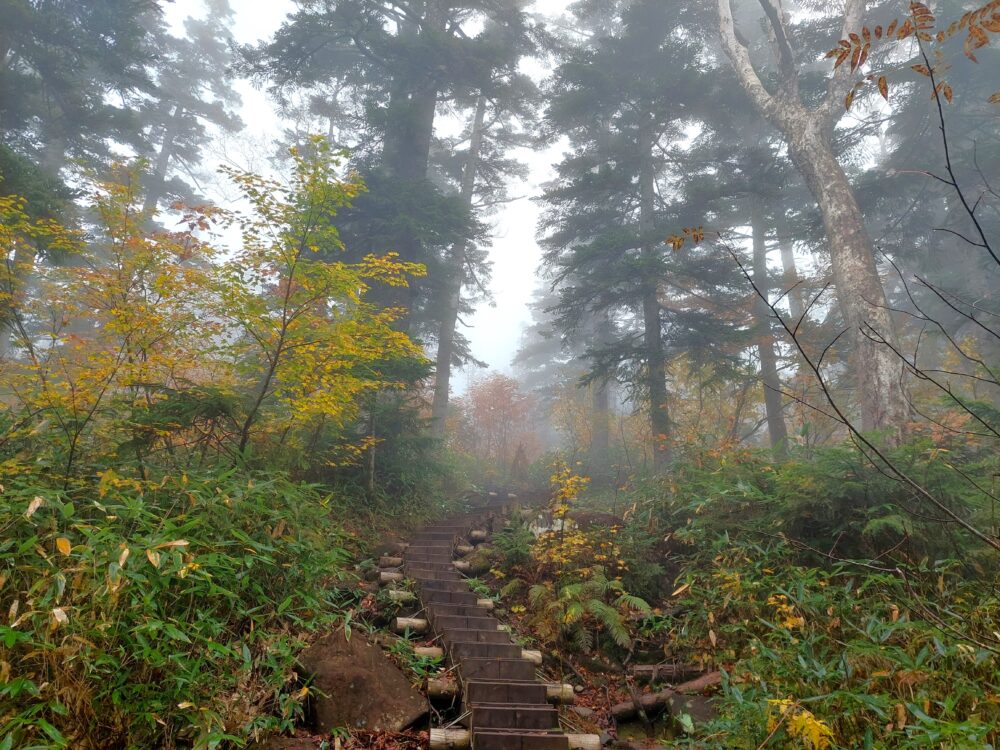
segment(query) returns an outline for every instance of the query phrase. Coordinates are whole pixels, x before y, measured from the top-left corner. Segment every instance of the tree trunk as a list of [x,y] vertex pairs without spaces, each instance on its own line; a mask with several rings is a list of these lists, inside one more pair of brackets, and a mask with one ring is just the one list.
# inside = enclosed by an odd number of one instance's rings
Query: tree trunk
[[[610,429],[610,390],[608,378],[602,377],[592,381],[590,386],[591,406],[591,435],[589,471],[592,477],[604,479],[609,476],[611,442]],[[606,310],[599,313],[594,325],[594,343],[599,349],[608,346],[611,338],[611,323]]]
[[14,254],[4,269],[4,278],[0,288],[0,340],[0,362],[10,356],[13,347],[19,310],[24,301],[36,258],[35,246],[29,241],[22,240],[17,242]]
[[843,314],[853,341],[854,370],[856,377],[862,430],[890,430],[893,443],[901,439],[910,415],[903,362],[892,350],[898,342],[862,214],[845,173],[833,152],[829,134],[813,115],[802,112],[800,117],[785,118],[790,155],[801,173],[820,208],[830,248],[834,282]]
[[639,229],[642,256],[650,276],[642,289],[645,367],[645,377],[649,401],[649,418],[651,433],[654,470],[661,471],[668,465],[671,455],[670,436],[671,428],[667,400],[666,375],[665,371],[666,361],[662,338],[662,327],[658,294],[658,284],[652,270],[656,265],[656,244],[652,235],[655,197],[655,178],[652,154],[654,140],[651,123],[646,123],[640,134],[640,143],[642,163],[640,170],[640,206]]
[[599,464],[602,470],[607,462],[610,449],[610,397],[607,379],[601,379],[593,381],[591,388],[592,436],[591,445],[592,463]]
[[[398,71],[390,89],[382,156],[382,168],[394,181],[401,190],[419,193],[427,191],[426,181],[438,93],[438,83],[433,73],[409,67]],[[398,331],[410,332],[412,307],[419,295],[420,282],[411,279],[406,287],[380,286],[371,296],[373,301],[385,308],[399,308],[404,311],[393,324]],[[413,45],[420,44],[420,36],[432,30],[436,33],[444,31],[446,22],[443,0],[429,0],[423,22],[415,20],[405,24],[399,33],[401,38],[409,38]],[[406,261],[423,262],[422,241],[412,228],[407,225],[396,239],[394,250]]]
[[[757,297],[754,301],[754,318],[757,331],[757,346],[760,363],[767,424],[771,448],[776,459],[786,458],[788,437],[782,408],[781,383],[778,371],[774,340],[770,319],[770,311],[764,300]],[[767,267],[766,225],[762,200],[759,195],[751,195],[751,218],[753,249],[753,274],[754,284],[762,295],[768,297],[770,290],[769,274]]]
[[[776,92],[769,91],[755,70],[748,48],[736,28],[731,0],[718,0],[719,37],[739,81],[757,110],[781,132],[789,148],[789,154],[820,208],[829,244],[837,295],[854,345],[853,352],[862,430],[887,429],[893,442],[901,440],[910,414],[903,361],[891,350],[898,345],[896,335],[862,215],[846,175],[832,150],[832,130],[843,111],[843,98],[853,83],[846,66],[839,69],[827,83],[827,93],[813,109],[806,106],[799,95],[799,71],[787,28],[788,16],[769,2],[761,3],[771,31],[770,46],[779,63]],[[865,0],[845,0],[842,37],[859,27],[866,7]]]
[[[439,327],[435,382],[432,406],[432,435],[437,438],[443,438],[445,433],[450,392],[450,382],[455,333],[461,300],[461,291],[464,278],[467,245],[463,240],[453,246],[449,263],[450,276],[446,285],[445,309]],[[461,197],[464,205],[471,208],[475,190],[475,180],[483,138],[483,132],[487,103],[486,97],[481,95],[478,100],[470,137],[469,149],[462,176]]]
[[778,228],[780,233],[779,244],[783,275],[783,292],[787,292],[789,310],[793,321],[797,322],[804,313],[805,307],[803,295],[794,255],[794,246],[791,240],[787,236],[788,229],[782,220]]
[[166,180],[173,151],[174,142],[177,136],[184,110],[176,104],[164,128],[163,138],[156,160],[150,173],[143,208],[144,215],[148,217],[153,213],[159,200],[164,194]]

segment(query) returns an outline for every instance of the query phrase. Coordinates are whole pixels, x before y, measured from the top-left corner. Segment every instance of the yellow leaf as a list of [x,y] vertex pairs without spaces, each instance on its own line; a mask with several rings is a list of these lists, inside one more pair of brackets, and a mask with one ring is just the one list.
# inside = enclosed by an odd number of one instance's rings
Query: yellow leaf
[[154,567],[158,569],[160,564],[160,555],[156,550],[147,549],[145,553],[149,561]]
[[189,542],[186,540],[177,540],[165,543],[156,546],[156,549],[185,547],[189,545]]
[[126,547],[121,551],[119,558],[118,563],[120,567],[124,567],[127,560],[130,555],[130,550]]
[[45,502],[43,498],[39,496],[35,496],[29,504],[27,509],[25,512],[25,518],[30,519],[34,514]]
[[64,555],[69,555],[71,551],[72,546],[70,542],[67,538],[63,537],[59,537],[56,541],[56,547],[59,552]]
[[710,641],[714,649],[717,645],[717,637],[713,629],[710,629],[708,633]]
[[678,596],[686,591],[690,588],[690,583],[686,583],[676,589],[672,594],[672,596]]
[[54,608],[51,613],[53,620],[53,628],[54,628],[67,624],[69,619],[68,616],[62,608]]

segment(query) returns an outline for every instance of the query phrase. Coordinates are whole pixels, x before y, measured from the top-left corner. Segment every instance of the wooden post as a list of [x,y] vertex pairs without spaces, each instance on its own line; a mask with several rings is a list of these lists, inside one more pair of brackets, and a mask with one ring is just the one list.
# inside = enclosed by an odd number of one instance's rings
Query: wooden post
[[596,734],[574,734],[566,734],[569,744],[570,750],[601,750],[602,745],[600,736]]
[[572,705],[575,701],[575,691],[573,685],[565,683],[548,683],[546,686],[546,696],[548,701],[554,703],[564,705]]
[[469,532],[468,538],[474,542],[482,542],[487,540],[488,534],[486,530],[480,529],[474,529]]
[[379,580],[380,584],[384,584],[395,583],[403,581],[406,577],[404,573],[395,571],[381,571],[379,575]]
[[459,690],[457,681],[441,678],[429,678],[427,682],[427,693],[429,697],[441,697],[450,698],[458,695]]
[[400,604],[412,602],[416,600],[416,595],[412,592],[404,590],[390,589],[387,593],[390,600]]
[[414,647],[414,655],[431,658],[443,658],[444,654],[444,649],[437,647]]
[[429,625],[427,619],[400,617],[396,617],[394,621],[393,628],[395,633],[403,633],[407,631],[414,633],[421,634],[427,632]]
[[429,746],[430,750],[465,750],[470,747],[471,739],[471,734],[469,730],[461,729],[453,729],[431,728],[430,733]]
[[475,551],[475,547],[473,545],[465,544],[458,544],[455,548],[456,553],[461,556],[467,555]]
[[493,610],[495,606],[494,600],[486,598],[482,598],[477,600],[477,606],[482,607],[488,610]]
[[521,658],[529,661],[538,666],[542,665],[543,661],[543,656],[541,650],[525,650],[527,649],[521,651]]
[[397,568],[403,565],[403,557],[387,556],[382,556],[379,560],[379,568]]

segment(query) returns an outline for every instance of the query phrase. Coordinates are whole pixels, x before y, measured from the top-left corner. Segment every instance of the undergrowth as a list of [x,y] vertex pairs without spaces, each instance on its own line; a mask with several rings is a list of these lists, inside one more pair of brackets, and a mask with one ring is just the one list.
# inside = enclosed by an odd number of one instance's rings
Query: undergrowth
[[289,729],[300,714],[303,695],[295,683],[295,656],[309,630],[335,625],[356,601],[356,588],[348,581],[349,545],[330,513],[330,498],[314,486],[291,482],[280,475],[245,476],[233,471],[165,477],[156,483],[123,478],[108,470],[92,483],[61,489],[34,472],[6,476],[0,496],[0,595],[4,601],[0,635],[0,748],[214,748],[271,730]]

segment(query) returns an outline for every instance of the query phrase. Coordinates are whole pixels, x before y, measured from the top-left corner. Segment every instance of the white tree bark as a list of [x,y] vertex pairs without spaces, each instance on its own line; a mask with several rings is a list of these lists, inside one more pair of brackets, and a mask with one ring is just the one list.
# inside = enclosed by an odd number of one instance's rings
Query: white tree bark
[[[827,236],[838,297],[851,336],[862,430],[888,429],[895,441],[901,437],[909,417],[909,402],[905,386],[903,362],[881,340],[896,345],[896,334],[874,258],[873,247],[851,186],[832,149],[832,130],[843,109],[843,100],[852,83],[844,65],[829,80],[825,97],[814,110],[805,105],[798,93],[798,70],[785,28],[786,19],[774,0],[760,0],[772,30],[771,45],[779,65],[779,84],[772,93],[764,86],[753,65],[747,47],[740,41],[734,24],[731,0],[717,0],[721,41],[740,82],[757,110],[784,135],[792,160],[804,178],[820,210]],[[844,36],[859,26],[865,7],[864,0],[847,0],[844,11]]]

